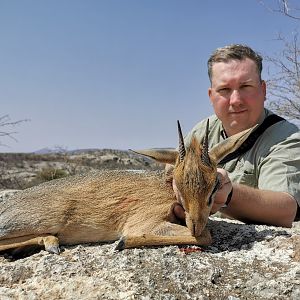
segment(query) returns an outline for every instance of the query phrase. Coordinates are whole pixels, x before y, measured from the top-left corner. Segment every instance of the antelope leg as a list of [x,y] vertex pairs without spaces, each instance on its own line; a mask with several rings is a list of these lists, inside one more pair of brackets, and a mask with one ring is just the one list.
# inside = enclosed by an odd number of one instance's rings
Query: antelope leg
[[1,241],[0,250],[1,251],[3,251],[16,248],[24,247],[33,245],[37,245],[44,246],[46,251],[50,252],[51,253],[59,254],[60,252],[59,245],[59,241],[57,237],[50,235],[44,235],[46,236],[42,236],[31,238],[27,240],[20,242],[8,242],[7,244],[3,244],[4,241]]
[[209,230],[205,229],[202,234],[202,235],[196,238],[190,235],[181,235],[167,236],[151,234],[144,234],[140,236],[132,236],[128,235],[121,238],[117,246],[116,245],[116,250],[122,250],[128,248],[135,248],[151,246],[179,245],[199,245],[206,246],[212,244],[212,240]]

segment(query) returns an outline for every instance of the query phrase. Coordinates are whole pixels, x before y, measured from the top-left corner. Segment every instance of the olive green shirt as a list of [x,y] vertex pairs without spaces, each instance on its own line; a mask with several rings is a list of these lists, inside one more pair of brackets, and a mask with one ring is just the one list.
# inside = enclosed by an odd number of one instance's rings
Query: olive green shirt
[[[294,197],[300,207],[300,135],[299,128],[295,125],[285,120],[283,120],[269,127],[265,131],[257,140],[251,149],[239,157],[219,166],[227,171],[231,181],[260,189],[284,192],[288,193]],[[209,119],[209,149],[225,139],[226,135],[221,122],[214,114]],[[207,118],[196,125],[185,138],[185,143],[188,147],[193,134],[201,142],[205,133]],[[265,117],[273,113],[265,108]]]

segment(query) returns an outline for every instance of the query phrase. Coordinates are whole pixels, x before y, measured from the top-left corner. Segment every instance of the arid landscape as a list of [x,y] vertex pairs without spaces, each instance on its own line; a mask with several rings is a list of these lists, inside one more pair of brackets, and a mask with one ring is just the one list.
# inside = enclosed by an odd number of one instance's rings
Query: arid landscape
[[106,149],[100,150],[84,150],[66,151],[60,150],[56,152],[43,153],[44,151],[36,153],[0,153],[0,190],[9,189],[23,189],[45,181],[65,176],[73,175],[89,171],[95,169],[125,169],[148,170],[156,170],[163,169],[163,165],[157,163],[152,160],[129,151]]
[[[207,248],[169,246],[165,247],[137,249],[129,249],[119,252],[115,250],[116,242],[111,244],[88,244],[63,247],[60,255],[50,254],[43,250],[28,257],[12,261],[0,255],[0,299],[172,299],[228,299],[232,300],[243,299],[300,299],[300,222],[295,222],[291,229],[261,225],[249,225],[236,221],[212,216],[208,224],[214,240],[213,244]],[[1,170],[0,181],[0,206],[2,201],[9,201],[11,191],[26,188],[43,181],[88,171],[97,168],[150,170],[163,169],[162,165],[127,151],[111,150],[86,150],[82,151],[41,154],[0,154],[0,166]]]

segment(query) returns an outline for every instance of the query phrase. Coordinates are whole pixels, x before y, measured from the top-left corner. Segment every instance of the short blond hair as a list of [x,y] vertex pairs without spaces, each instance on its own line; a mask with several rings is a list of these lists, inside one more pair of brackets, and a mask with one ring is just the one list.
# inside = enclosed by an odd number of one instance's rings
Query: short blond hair
[[261,80],[261,75],[263,66],[262,65],[262,61],[263,59],[261,55],[260,55],[248,46],[239,44],[234,44],[219,48],[218,48],[213,52],[209,59],[207,63],[208,71],[208,75],[211,83],[212,79],[212,68],[214,63],[221,62],[225,62],[225,63],[231,60],[243,60],[247,58],[248,58],[255,62],[260,80]]

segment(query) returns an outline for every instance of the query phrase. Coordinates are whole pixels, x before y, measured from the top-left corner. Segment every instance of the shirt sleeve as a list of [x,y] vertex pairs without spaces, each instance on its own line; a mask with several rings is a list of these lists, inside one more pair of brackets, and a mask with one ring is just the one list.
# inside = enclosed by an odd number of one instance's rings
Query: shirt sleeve
[[262,159],[259,165],[259,169],[258,188],[261,189],[285,192],[294,197],[300,207],[300,136],[299,132],[296,132],[288,137],[288,138],[277,144],[272,146],[268,155]]

